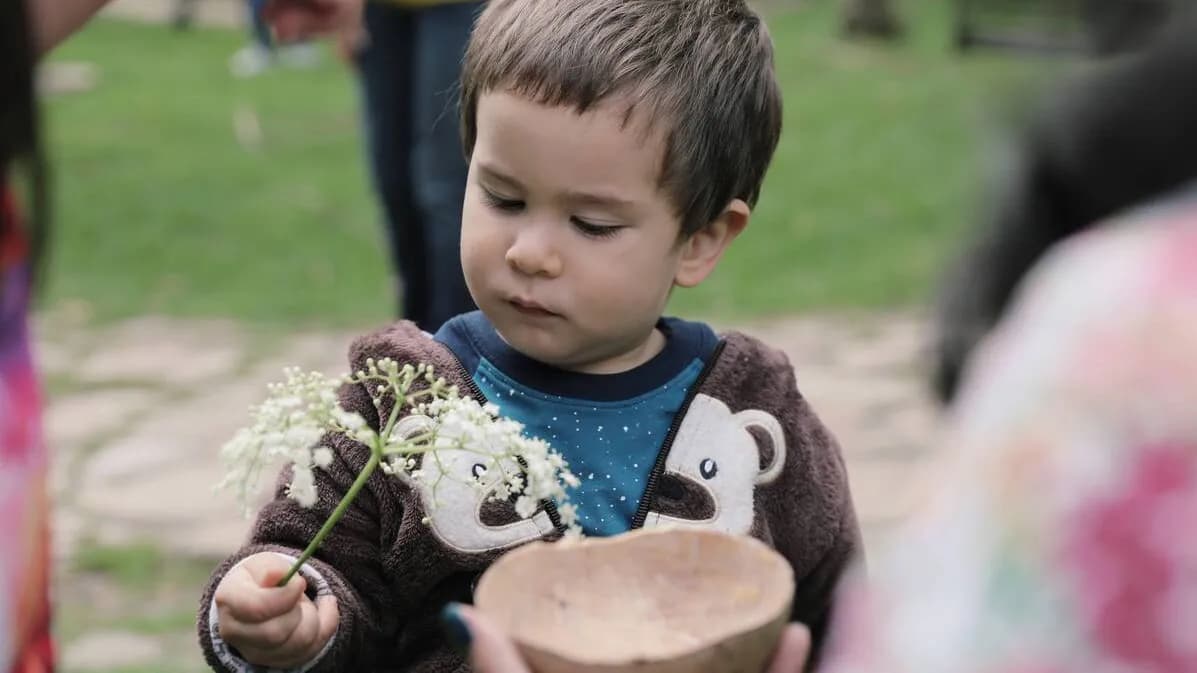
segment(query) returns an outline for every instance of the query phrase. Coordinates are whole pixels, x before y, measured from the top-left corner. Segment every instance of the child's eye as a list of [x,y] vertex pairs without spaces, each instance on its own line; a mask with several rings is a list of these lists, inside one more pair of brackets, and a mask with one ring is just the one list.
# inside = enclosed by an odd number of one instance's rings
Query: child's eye
[[616,225],[600,225],[592,223],[574,216],[571,220],[574,226],[583,234],[589,237],[602,238],[613,236],[624,227]]
[[499,196],[484,188],[481,189],[485,202],[492,208],[507,213],[519,212],[524,206],[524,202],[520,200],[508,199]]

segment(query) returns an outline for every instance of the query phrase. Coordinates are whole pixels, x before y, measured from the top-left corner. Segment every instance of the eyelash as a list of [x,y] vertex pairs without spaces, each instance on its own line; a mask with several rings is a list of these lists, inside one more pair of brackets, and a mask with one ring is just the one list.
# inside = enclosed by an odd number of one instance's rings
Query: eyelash
[[[576,229],[585,236],[592,238],[607,238],[615,235],[623,227],[619,226],[596,225],[573,216],[570,221]],[[488,206],[500,212],[508,214],[520,212],[525,205],[523,201],[502,198],[486,189],[481,189],[484,199]]]
[[525,204],[521,201],[502,198],[485,189],[482,189],[484,199],[490,207],[505,213],[510,213],[519,212]]
[[615,235],[623,227],[615,226],[595,225],[575,217],[570,219],[575,228],[585,236],[593,238],[607,238]]

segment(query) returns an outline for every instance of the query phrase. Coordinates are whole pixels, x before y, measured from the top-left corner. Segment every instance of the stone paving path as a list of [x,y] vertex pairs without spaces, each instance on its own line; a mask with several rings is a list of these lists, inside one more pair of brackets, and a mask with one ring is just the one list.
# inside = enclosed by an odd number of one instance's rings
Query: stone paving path
[[[191,627],[199,587],[216,561],[237,546],[247,527],[230,498],[211,491],[221,472],[216,450],[247,419],[246,409],[263,395],[266,383],[278,379],[283,366],[294,365],[335,374],[343,372],[345,347],[356,332],[311,332],[283,338],[254,333],[228,322],[182,322],[148,316],[96,331],[51,318],[38,325],[39,354],[47,381],[49,404],[45,424],[54,459],[55,536],[60,631],[65,673],[144,671],[187,673],[203,671]],[[845,447],[854,493],[869,547],[879,544],[920,494],[919,478],[934,461],[935,412],[926,397],[919,364],[925,329],[915,314],[793,319],[737,326],[785,350],[796,365],[800,387]]]

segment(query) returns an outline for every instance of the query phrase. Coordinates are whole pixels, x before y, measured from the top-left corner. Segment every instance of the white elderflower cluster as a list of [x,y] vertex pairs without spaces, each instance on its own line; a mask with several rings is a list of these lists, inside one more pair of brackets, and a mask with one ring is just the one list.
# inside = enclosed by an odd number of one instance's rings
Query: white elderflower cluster
[[327,467],[333,460],[332,451],[325,447],[318,447],[317,443],[326,431],[346,428],[346,424],[365,424],[359,415],[346,413],[338,407],[336,392],[338,382],[316,372],[304,373],[295,367],[284,370],[285,381],[268,385],[269,395],[265,401],[251,409],[252,424],[239,430],[221,450],[227,473],[217,488],[234,490],[244,511],[248,512],[254,492],[264,470],[276,467],[280,462],[294,465],[294,476],[288,493],[299,502],[309,507],[316,502],[315,484],[312,469]]
[[[552,450],[548,442],[523,435],[524,426],[516,421],[500,416],[498,407],[453,394],[420,404],[415,409],[416,416],[427,419],[426,426],[431,430],[426,436],[427,450],[440,454],[449,451],[465,451],[475,456],[477,471],[471,475],[471,483],[492,498],[498,500],[514,499],[517,515],[527,519],[533,515],[541,502],[556,501],[563,524],[571,528],[577,527],[575,507],[568,503],[567,488],[577,487],[580,483],[560,454]],[[412,478],[426,480],[427,470],[411,471]],[[438,472],[438,478],[444,478],[444,472]]]
[[[247,513],[263,470],[288,462],[294,470],[287,495],[308,508],[318,501],[314,470],[329,467],[335,458],[325,435],[342,434],[370,447],[372,457],[330,518],[333,524],[375,468],[435,484],[447,475],[441,470],[429,481],[428,471],[416,468],[451,452],[465,451],[475,455],[474,464],[480,466],[467,479],[490,498],[514,501],[518,515],[531,518],[542,502],[554,501],[571,535],[577,535],[576,512],[565,491],[580,483],[561,456],[544,441],[523,436],[523,425],[501,416],[497,407],[462,396],[426,365],[401,365],[390,359],[366,361],[366,368],[339,380],[292,368],[285,370],[285,381],[269,385],[269,398],[251,410],[252,424],[240,430],[221,450],[228,472],[218,487],[235,491]],[[370,394],[381,427],[373,428],[361,415],[340,407],[336,388],[345,382],[363,386]]]

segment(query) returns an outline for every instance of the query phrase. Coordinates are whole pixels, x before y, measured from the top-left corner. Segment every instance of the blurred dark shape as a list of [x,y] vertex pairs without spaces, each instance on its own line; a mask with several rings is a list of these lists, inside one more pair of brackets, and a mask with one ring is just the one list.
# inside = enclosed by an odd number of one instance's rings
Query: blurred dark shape
[[846,36],[888,40],[898,39],[904,31],[900,20],[893,6],[893,0],[845,0],[842,12],[842,30]]
[[1164,26],[1168,19],[1186,0],[1084,0],[1082,11],[1090,48],[1098,55],[1109,55],[1139,49],[1146,45],[1154,34]]
[[1083,52],[1104,56],[1127,52],[1143,47],[1188,0],[956,0],[956,44],[961,51],[982,46],[1029,51],[1053,52],[1058,51]]
[[[35,45],[26,3],[19,1],[0,3],[0,90],[5,94],[0,99],[0,178],[17,178],[12,184],[24,187],[25,195],[26,225],[29,229],[30,254],[34,284],[40,283],[48,249],[48,230],[50,218],[50,177],[42,140],[42,127],[38,113],[35,71]],[[0,217],[0,240],[5,232],[5,218]],[[4,296],[0,294],[0,309],[5,306]]]
[[173,0],[173,5],[171,15],[171,24],[175,30],[182,31],[190,29],[195,22],[196,7],[199,0]]
[[1056,243],[1125,210],[1165,194],[1197,178],[1197,63],[1197,11],[1180,14],[1147,49],[1103,62],[1085,76],[1060,86],[1039,106],[1013,142],[1014,159],[1000,171],[980,226],[947,279],[938,315],[934,387],[941,400],[950,401],[973,349],[1000,319],[1026,273]]

